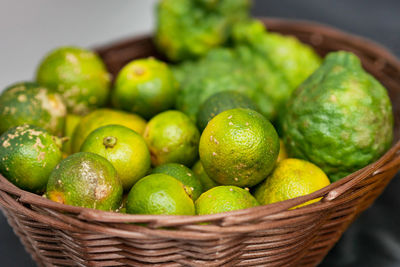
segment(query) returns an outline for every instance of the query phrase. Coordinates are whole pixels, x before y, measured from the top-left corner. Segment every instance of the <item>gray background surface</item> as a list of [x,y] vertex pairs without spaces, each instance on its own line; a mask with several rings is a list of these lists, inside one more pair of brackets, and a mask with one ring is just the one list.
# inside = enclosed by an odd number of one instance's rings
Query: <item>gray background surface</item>
[[[76,45],[88,47],[109,42],[149,31],[153,28],[154,23],[152,14],[155,1],[123,0],[110,1],[104,0],[74,0],[70,1],[60,0],[0,0],[0,90],[9,84],[18,81],[31,79],[38,62],[46,52],[60,45]],[[400,56],[400,0],[304,0],[300,1],[290,0],[279,0],[263,1],[255,1],[253,14],[257,16],[270,16],[312,20],[335,26],[341,29],[364,36],[382,44]],[[400,178],[396,177],[376,203],[353,224],[322,264],[322,266],[400,266],[400,215],[398,211],[400,204]],[[0,212],[0,266],[35,266],[33,262],[7,224],[5,219]]]

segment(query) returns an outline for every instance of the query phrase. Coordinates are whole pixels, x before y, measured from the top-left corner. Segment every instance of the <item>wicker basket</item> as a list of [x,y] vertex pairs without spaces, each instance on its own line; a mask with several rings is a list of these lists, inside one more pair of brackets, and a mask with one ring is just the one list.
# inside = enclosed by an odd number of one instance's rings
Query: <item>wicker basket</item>
[[[0,176],[0,204],[10,224],[36,262],[42,266],[154,266],[206,266],[234,265],[239,266],[315,266],[320,262],[353,220],[376,199],[399,169],[400,163],[399,121],[400,117],[400,64],[394,56],[378,45],[325,26],[304,22],[270,19],[264,21],[270,30],[296,36],[305,43],[310,43],[322,56],[330,51],[342,49],[353,51],[361,58],[365,68],[387,87],[394,107],[395,123],[395,143],[391,149],[376,162],[323,189],[309,195],[274,204],[220,214],[201,216],[176,216],[130,215],[99,211],[59,204],[19,189]],[[152,44],[151,37],[145,36],[97,49],[99,54],[103,57],[111,73],[115,74],[126,63],[135,58],[151,56],[158,56]],[[321,201],[301,208],[290,210],[290,208],[322,196]],[[211,224],[198,224],[207,221]]]

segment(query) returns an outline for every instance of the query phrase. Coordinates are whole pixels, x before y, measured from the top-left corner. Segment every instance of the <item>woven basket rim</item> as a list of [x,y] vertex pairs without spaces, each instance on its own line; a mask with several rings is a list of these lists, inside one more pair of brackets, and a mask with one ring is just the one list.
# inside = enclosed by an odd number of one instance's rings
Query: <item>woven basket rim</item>
[[[376,161],[353,173],[321,189],[310,194],[267,205],[260,206],[251,208],[210,215],[192,215],[188,216],[170,215],[152,215],[126,214],[114,212],[110,212],[80,207],[72,206],[55,202],[36,194],[21,189],[12,184],[4,177],[0,173],[0,189],[18,197],[17,201],[28,204],[37,204],[50,209],[79,214],[78,218],[83,220],[107,222],[146,222],[151,221],[158,222],[162,221],[164,225],[169,224],[174,225],[214,221],[225,218],[225,222],[234,224],[239,223],[244,221],[248,221],[249,217],[245,216],[246,219],[240,219],[244,215],[257,214],[258,218],[260,214],[267,215],[271,215],[285,210],[289,213],[301,212],[304,208],[324,209],[321,206],[336,198],[356,184],[364,180],[372,174],[376,175],[379,168],[386,164],[390,164],[389,159],[395,157],[400,158],[400,140],[397,140],[387,152]],[[326,32],[330,32],[344,39],[361,40],[364,46],[378,54],[385,60],[394,66],[400,72],[400,60],[385,47],[363,37],[345,32],[334,27],[319,23],[310,21],[275,18],[258,18],[267,24],[267,28],[271,28],[275,25],[291,27],[321,29]],[[321,200],[315,203],[295,209],[289,209],[303,203],[316,198],[321,198]],[[152,34],[142,34],[126,40],[126,43],[145,38],[151,38]],[[99,52],[107,49],[113,45],[111,43],[94,49]],[[125,41],[117,42],[122,45]]]

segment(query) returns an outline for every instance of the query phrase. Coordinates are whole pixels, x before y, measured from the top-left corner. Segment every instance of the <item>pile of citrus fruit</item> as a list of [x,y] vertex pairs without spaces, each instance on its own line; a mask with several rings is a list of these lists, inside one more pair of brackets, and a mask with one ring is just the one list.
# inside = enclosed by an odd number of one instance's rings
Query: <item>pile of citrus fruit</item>
[[[143,58],[130,61],[113,80],[100,57],[90,50],[76,47],[60,47],[49,53],[38,65],[35,82],[20,82],[7,87],[0,96],[0,173],[16,186],[62,204],[134,214],[202,215],[225,212],[278,202],[314,192],[376,160],[390,147],[393,136],[393,119],[391,103],[386,90],[376,79],[363,70],[359,59],[352,53],[341,51],[328,54],[322,62],[312,49],[294,38],[268,34],[256,23],[252,22],[235,30],[235,38],[242,43],[233,50],[216,48],[197,61],[191,58],[177,66],[154,58]],[[297,66],[308,57],[316,67],[306,74]],[[267,50],[280,52],[281,60],[268,58]],[[272,47],[281,42],[286,49],[279,51]],[[295,54],[287,52],[294,47],[300,47]],[[166,55],[179,54],[163,50]],[[163,46],[168,40],[163,36]],[[260,80],[253,84],[252,78]]]

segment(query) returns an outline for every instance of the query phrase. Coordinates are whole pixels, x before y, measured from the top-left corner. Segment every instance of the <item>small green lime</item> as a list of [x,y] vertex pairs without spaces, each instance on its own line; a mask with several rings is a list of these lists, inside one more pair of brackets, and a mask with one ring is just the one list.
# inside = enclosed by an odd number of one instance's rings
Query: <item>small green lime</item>
[[102,156],[112,163],[115,168],[122,183],[124,190],[126,191],[130,190],[134,183],[147,174],[151,164],[149,151],[143,137],[134,131],[126,127],[119,125],[108,125],[99,128],[89,134],[89,135],[85,140],[81,147],[81,151],[95,153]]
[[195,161],[198,155],[198,146],[200,134],[195,124],[191,121],[187,115],[179,111],[172,110],[163,112],[157,115],[150,120],[145,128],[144,137],[151,153],[152,163],[154,167],[165,163],[180,163],[190,167]]
[[210,121],[201,136],[199,148],[201,162],[208,176],[217,182],[224,185],[234,185],[243,187],[248,186],[254,186],[264,179],[272,171],[279,153],[279,138],[272,124],[260,114],[254,110],[244,109],[230,109],[219,114]]
[[195,203],[196,208],[196,212],[198,215],[213,214],[248,208],[258,206],[259,204],[255,198],[247,190],[234,186],[217,186],[207,191],[201,195]]
[[35,126],[25,124],[25,125],[14,127],[3,133],[0,137],[0,171],[7,179],[20,188],[35,193],[41,193],[45,190],[48,179],[51,172],[54,168],[62,159],[62,153],[60,149],[61,143],[58,138],[51,135],[43,129]]
[[64,204],[109,211],[116,211],[121,205],[123,193],[123,189],[115,169],[110,162],[101,156],[93,153],[85,152],[79,152],[72,155],[61,161],[52,172],[48,181],[47,187],[46,196],[50,200]]
[[134,214],[153,214],[176,215],[195,215],[194,203],[187,192],[191,190],[185,186],[178,180],[166,174],[152,174],[139,180],[132,188],[128,196],[126,209],[127,213]]
[[94,109],[102,106],[106,103],[109,92],[111,79],[100,57],[93,52],[79,47],[60,47],[50,52],[42,61],[38,67],[36,77],[38,83],[58,92],[63,96],[67,105],[68,112],[83,115]]
[[199,179],[202,185],[203,189],[203,191],[207,191],[212,188],[220,185],[209,177],[205,171],[200,160],[196,162],[192,168],[192,170],[194,173]]
[[148,58],[135,60],[127,64],[119,73],[116,80],[114,89],[112,92],[112,101],[114,106],[140,115],[147,119],[149,119],[158,113],[164,111],[173,107],[178,91],[178,86],[171,71],[166,63],[160,61],[154,58]]
[[12,127],[18,126],[24,124],[34,125],[42,128],[48,131],[49,133],[60,136],[63,132],[65,116],[66,116],[66,107],[60,95],[49,90],[35,83],[29,82],[18,83],[8,87],[4,91],[0,96],[0,134]]
[[192,191],[191,197],[194,201],[195,200],[199,197],[202,192],[203,194],[203,188],[198,177],[194,174],[192,170],[181,164],[175,163],[166,163],[168,164],[163,164],[153,169],[152,172],[153,174],[157,173],[161,173],[169,175],[175,178],[183,183],[184,185],[189,187]]

